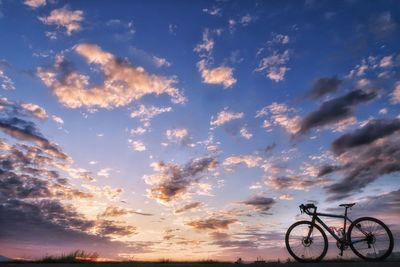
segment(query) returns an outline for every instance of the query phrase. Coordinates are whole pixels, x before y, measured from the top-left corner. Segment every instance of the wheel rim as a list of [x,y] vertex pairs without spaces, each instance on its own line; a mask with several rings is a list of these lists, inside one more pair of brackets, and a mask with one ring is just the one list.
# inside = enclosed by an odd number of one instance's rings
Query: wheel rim
[[353,248],[361,255],[359,256],[369,259],[378,259],[384,256],[390,250],[391,244],[390,237],[388,232],[385,227],[378,222],[371,220],[363,220],[356,224],[353,228],[351,232],[351,240]]
[[325,248],[325,241],[324,237],[319,229],[313,226],[313,230],[309,238],[307,238],[308,233],[311,226],[310,224],[298,224],[290,231],[287,244],[294,255],[299,259],[305,261],[313,261],[318,260],[323,257],[324,252]]

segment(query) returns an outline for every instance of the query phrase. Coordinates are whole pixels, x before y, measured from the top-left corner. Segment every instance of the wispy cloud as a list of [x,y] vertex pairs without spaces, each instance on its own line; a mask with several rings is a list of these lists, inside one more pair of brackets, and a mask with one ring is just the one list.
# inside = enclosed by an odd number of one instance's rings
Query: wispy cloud
[[244,113],[242,112],[237,112],[229,111],[226,107],[224,110],[218,113],[215,119],[212,117],[210,124],[212,126],[220,126],[234,120],[240,119],[244,117]]

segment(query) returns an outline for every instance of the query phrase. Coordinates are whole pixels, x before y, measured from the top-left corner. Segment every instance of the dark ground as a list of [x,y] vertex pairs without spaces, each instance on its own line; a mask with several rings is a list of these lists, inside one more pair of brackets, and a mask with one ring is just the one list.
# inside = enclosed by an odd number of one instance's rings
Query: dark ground
[[385,267],[400,267],[400,262],[396,261],[384,262],[365,262],[361,261],[359,262],[331,262],[309,263],[298,263],[294,262],[288,263],[276,263],[244,264],[222,263],[145,263],[141,262],[125,263],[0,263],[0,267],[110,267],[172,267],[235,267],[239,266],[248,267],[276,267],[280,266],[297,267],[304,267],[308,266],[319,267]]

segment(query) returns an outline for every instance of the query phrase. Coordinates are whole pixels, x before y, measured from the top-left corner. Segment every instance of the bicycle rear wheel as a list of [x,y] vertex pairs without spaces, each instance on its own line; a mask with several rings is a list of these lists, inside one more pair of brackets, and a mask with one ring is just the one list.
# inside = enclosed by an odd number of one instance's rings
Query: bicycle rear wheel
[[370,261],[378,261],[383,260],[388,257],[391,253],[394,245],[393,236],[391,232],[387,226],[381,221],[375,218],[371,217],[363,217],[355,220],[350,226],[348,232],[349,245],[353,252],[359,257],[365,260]]
[[[328,241],[325,232],[321,228],[321,227],[308,221],[299,221],[290,226],[286,233],[285,240],[286,246],[289,253],[294,259],[300,262],[316,262],[321,260],[326,255],[328,247]],[[309,235],[310,230],[312,230],[311,234]]]

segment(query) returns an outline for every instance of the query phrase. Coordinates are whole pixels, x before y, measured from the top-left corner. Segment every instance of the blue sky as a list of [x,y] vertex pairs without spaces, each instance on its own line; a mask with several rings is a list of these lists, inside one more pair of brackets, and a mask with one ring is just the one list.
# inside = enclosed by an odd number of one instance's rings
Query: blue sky
[[[283,244],[283,236],[288,226],[297,219],[299,203],[314,201],[323,209],[332,209],[342,202],[358,202],[355,213],[379,216],[392,227],[398,217],[400,100],[399,7],[396,1],[139,1],[132,2],[32,0],[24,1],[0,1],[0,31],[3,37],[0,45],[1,163],[1,213],[11,219],[1,221],[3,234],[0,247],[6,256],[33,258],[46,254],[82,248],[112,259],[234,259],[241,256],[245,259],[287,257]],[[32,228],[32,234],[22,237],[20,227]],[[383,213],[376,209],[378,203],[388,211]]]

